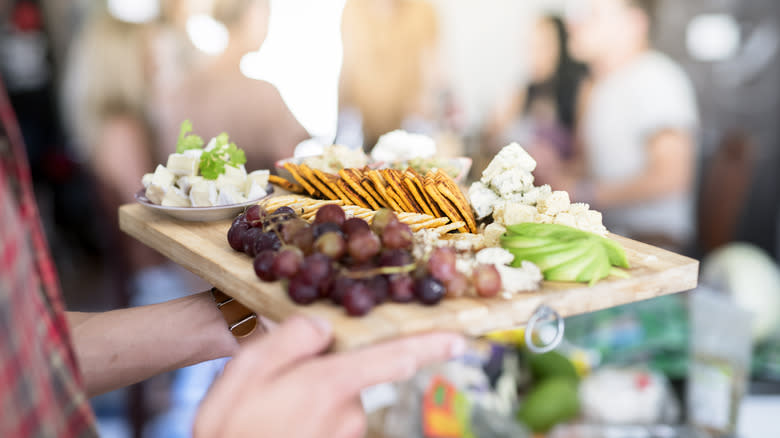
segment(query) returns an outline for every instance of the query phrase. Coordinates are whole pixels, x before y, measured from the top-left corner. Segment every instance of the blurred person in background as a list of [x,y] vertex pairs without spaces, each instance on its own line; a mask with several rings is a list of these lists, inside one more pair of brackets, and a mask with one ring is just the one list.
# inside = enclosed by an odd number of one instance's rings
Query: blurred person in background
[[584,65],[572,59],[568,45],[568,35],[564,21],[559,16],[547,15],[538,19],[533,27],[528,51],[531,55],[529,70],[531,83],[513,90],[508,100],[495,110],[485,129],[487,150],[493,155],[499,147],[512,142],[520,142],[535,156],[545,153],[553,153],[561,160],[569,160],[573,154],[572,146],[580,87],[588,72]]
[[342,23],[343,61],[339,90],[341,115],[354,118],[354,125],[359,125],[362,130],[364,147],[369,148],[373,147],[381,135],[396,129],[403,128],[413,132],[433,134],[439,110],[439,98],[442,94],[438,50],[438,21],[434,7],[428,2],[421,0],[349,0],[345,6]]
[[[214,19],[225,26],[229,33],[229,43],[221,54],[205,59],[203,63],[193,69],[176,87],[160,90],[157,103],[160,116],[159,142],[166,153],[173,151],[181,122],[186,119],[191,120],[197,132],[206,139],[227,131],[234,142],[246,151],[248,169],[271,169],[277,160],[293,156],[296,145],[309,138],[309,134],[288,108],[276,87],[268,82],[249,78],[241,72],[240,65],[242,58],[249,52],[257,51],[266,38],[270,12],[268,0],[216,0],[211,4],[210,11]],[[186,14],[192,8],[181,8]]]
[[683,70],[665,55],[654,50],[650,42],[656,2],[652,0],[590,0],[577,3],[570,20],[570,45],[573,56],[588,64],[592,78],[586,86],[583,116],[578,131],[579,138],[572,162],[566,163],[555,159],[555,154],[539,155],[538,179],[571,193],[573,200],[590,203],[604,213],[604,223],[611,231],[671,249],[683,250],[689,243],[693,230],[693,188],[697,155],[698,110],[693,87]]

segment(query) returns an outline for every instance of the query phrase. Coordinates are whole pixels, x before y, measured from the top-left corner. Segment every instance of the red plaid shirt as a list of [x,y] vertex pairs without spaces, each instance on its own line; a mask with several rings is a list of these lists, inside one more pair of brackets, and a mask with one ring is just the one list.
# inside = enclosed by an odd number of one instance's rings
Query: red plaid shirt
[[41,227],[32,191],[31,178],[18,126],[0,77],[0,437],[97,437],[95,424],[70,342],[67,323],[56,274]]

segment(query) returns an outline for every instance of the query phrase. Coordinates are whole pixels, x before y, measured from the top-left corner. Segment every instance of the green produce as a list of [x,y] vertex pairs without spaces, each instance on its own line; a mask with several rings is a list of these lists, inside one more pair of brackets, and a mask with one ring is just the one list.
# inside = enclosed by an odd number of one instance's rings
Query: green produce
[[579,378],[574,366],[565,356],[555,351],[542,354],[532,354],[528,356],[528,363],[531,374],[535,382],[540,382],[547,379],[557,378],[568,379],[574,382],[578,382]]
[[518,411],[517,418],[527,426],[535,433],[545,433],[557,424],[573,419],[578,415],[580,408],[576,382],[568,378],[560,377],[543,380],[531,390]]
[[515,256],[513,266],[520,266],[523,261],[528,261],[538,265],[547,280],[557,281],[585,282],[591,285],[611,275],[626,277],[627,273],[617,268],[631,268],[624,250],[616,241],[563,225],[551,224],[523,223],[507,227],[507,232],[502,238],[502,246]]

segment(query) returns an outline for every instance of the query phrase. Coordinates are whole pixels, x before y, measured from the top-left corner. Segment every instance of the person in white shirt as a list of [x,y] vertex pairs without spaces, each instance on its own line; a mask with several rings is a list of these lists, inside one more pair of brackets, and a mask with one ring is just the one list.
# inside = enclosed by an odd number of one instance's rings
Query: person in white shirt
[[573,56],[589,65],[592,77],[583,89],[578,127],[578,143],[574,159],[566,163],[549,160],[540,162],[539,177],[559,189],[569,190],[575,200],[591,203],[604,212],[604,223],[612,231],[673,249],[683,249],[693,234],[693,191],[697,144],[698,112],[694,90],[686,74],[667,56],[651,48],[650,39],[655,0],[588,0],[577,3],[579,7],[570,17],[570,45]]

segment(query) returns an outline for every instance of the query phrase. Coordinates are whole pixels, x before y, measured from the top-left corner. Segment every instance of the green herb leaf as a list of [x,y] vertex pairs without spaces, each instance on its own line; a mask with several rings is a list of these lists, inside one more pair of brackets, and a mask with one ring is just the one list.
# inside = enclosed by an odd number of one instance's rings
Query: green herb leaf
[[229,160],[231,165],[235,167],[246,163],[247,159],[244,151],[238,148],[235,143],[231,142],[227,147],[226,151],[229,156]]
[[190,120],[186,120],[181,124],[179,136],[177,142],[177,153],[182,153],[187,150],[202,148],[204,143],[201,137],[189,133],[192,131],[193,127]]
[[201,173],[204,178],[213,180],[218,178],[219,175],[225,173],[225,166],[229,165],[237,168],[241,165],[246,163],[246,159],[245,152],[237,147],[235,143],[229,141],[229,136],[225,133],[220,133],[215,140],[215,146],[211,151],[206,151],[201,155],[200,168]]
[[205,178],[211,180],[216,180],[221,173],[222,175],[225,171],[224,167],[226,163],[225,160],[221,159],[217,152],[217,148],[210,151],[204,151],[201,157],[200,164],[199,164],[201,175]]

